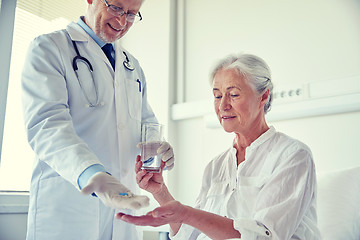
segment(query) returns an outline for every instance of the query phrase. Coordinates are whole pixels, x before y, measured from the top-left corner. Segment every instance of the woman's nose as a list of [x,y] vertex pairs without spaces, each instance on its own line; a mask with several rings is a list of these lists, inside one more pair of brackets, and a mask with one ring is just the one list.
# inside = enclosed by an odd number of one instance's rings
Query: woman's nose
[[221,101],[219,107],[220,110],[229,110],[231,107],[231,103],[230,105],[228,97],[225,96],[221,98]]

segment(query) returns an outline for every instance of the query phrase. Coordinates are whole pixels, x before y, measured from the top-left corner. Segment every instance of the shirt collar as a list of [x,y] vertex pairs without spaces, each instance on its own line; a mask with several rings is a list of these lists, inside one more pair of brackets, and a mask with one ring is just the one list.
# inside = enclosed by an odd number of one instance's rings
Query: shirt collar
[[[255,150],[255,149],[275,135],[276,131],[274,127],[272,126],[270,126],[268,130],[264,133],[261,135],[246,148],[245,155],[245,159],[247,158],[246,156]],[[231,150],[230,150],[232,155],[236,158],[237,149],[235,147],[235,140],[237,139],[234,139],[233,144]],[[244,160],[242,163],[245,162]]]
[[248,146],[246,150],[251,150],[256,148],[265,142],[269,139],[274,135],[276,131],[274,127],[272,126],[270,126],[268,130],[264,133],[261,135],[254,141]]
[[83,20],[84,17],[82,16],[78,18],[77,24],[87,33],[88,33],[91,38],[102,48],[106,43],[101,40],[94,32]]

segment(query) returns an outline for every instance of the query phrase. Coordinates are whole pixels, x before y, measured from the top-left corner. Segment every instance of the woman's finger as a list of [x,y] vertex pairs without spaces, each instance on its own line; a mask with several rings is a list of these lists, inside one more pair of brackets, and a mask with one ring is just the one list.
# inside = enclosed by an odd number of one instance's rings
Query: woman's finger
[[138,185],[142,188],[146,188],[148,185],[150,180],[153,176],[153,173],[147,173],[149,174],[145,174],[141,180],[139,181]]
[[135,170],[136,174],[137,173],[141,170],[142,164],[142,163],[140,155],[137,155],[136,159]]
[[137,172],[136,176],[136,180],[138,184],[142,181],[143,177],[146,175],[146,171],[145,170],[141,170]]

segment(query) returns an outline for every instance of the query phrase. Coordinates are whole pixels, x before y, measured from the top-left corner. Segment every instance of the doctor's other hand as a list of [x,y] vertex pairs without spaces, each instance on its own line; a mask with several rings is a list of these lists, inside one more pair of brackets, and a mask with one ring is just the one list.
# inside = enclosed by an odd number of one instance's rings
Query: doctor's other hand
[[145,196],[138,195],[134,195],[130,190],[123,185],[114,177],[107,173],[103,172],[99,172],[90,177],[88,184],[80,191],[84,194],[90,194],[95,193],[103,203],[105,205],[112,208],[117,209],[131,209],[136,210],[149,205],[149,198]]
[[141,189],[145,190],[153,194],[158,194],[162,190],[164,186],[164,182],[162,174],[165,164],[163,161],[161,164],[161,170],[159,173],[147,172],[146,170],[142,169],[141,170],[142,165],[141,156],[138,155],[136,159],[135,171],[136,173],[136,179],[137,183]]
[[120,212],[116,214],[116,218],[129,223],[141,226],[150,226],[154,227],[161,226],[166,224],[175,223],[181,223],[185,220],[188,215],[188,207],[175,200],[173,200],[149,212],[145,215],[139,216],[134,216],[126,214]]
[[[167,142],[165,141],[160,143],[162,144],[158,147],[157,152],[157,153],[162,155],[162,161],[165,162],[165,170],[171,170],[174,166],[174,161],[175,161],[173,149],[171,145]],[[137,144],[137,147],[140,148],[144,145],[156,145],[159,143],[157,142],[141,142]]]

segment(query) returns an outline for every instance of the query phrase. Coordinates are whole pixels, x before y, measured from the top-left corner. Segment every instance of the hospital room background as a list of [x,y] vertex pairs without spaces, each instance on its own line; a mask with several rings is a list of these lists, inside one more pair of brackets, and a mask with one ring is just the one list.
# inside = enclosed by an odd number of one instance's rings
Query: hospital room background
[[[318,206],[319,224],[325,240],[360,239],[360,139],[360,0],[304,0],[300,1],[282,0],[146,0],[141,10],[144,20],[135,25],[121,41],[124,45],[140,62],[147,77],[150,102],[160,121],[166,125],[166,135],[169,142],[173,145],[176,159],[175,168],[165,176],[171,191],[178,200],[188,205],[193,205],[199,191],[204,167],[216,155],[228,148],[232,142],[233,135],[224,132],[217,121],[212,104],[212,91],[209,82],[209,73],[216,61],[229,54],[242,52],[255,54],[265,59],[272,71],[274,85],[274,99],[272,109],[267,116],[267,122],[278,130],[306,143],[312,150],[318,176]],[[20,98],[20,74],[27,45],[37,35],[64,27],[70,21],[75,21],[85,10],[85,0],[65,0],[61,1],[41,0],[1,0],[0,23],[0,112],[0,147],[1,151],[0,172],[0,240],[25,240],[28,192],[33,155],[27,144],[22,121]],[[157,228],[144,227],[144,240],[160,239],[169,228],[164,226]],[[157,206],[152,198],[151,205],[145,212]]]

